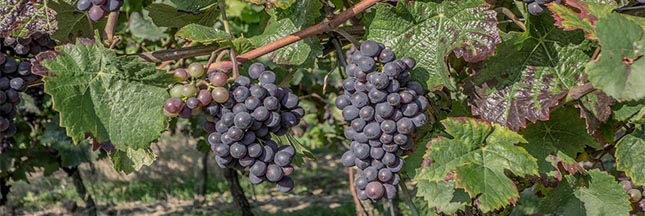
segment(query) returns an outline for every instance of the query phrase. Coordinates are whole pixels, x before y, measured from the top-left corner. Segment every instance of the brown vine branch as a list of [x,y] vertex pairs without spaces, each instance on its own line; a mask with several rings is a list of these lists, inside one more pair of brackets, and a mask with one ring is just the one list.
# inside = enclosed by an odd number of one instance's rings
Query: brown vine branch
[[354,181],[353,168],[351,167],[348,168],[349,178],[349,185],[350,189],[356,208],[357,214],[361,215],[365,215],[364,211],[361,205],[360,201],[357,196],[357,192],[354,185]]
[[567,103],[571,101],[578,100],[588,94],[596,90],[592,85],[591,83],[584,83],[586,84],[576,86],[576,87],[571,88],[564,99],[561,104],[563,104]]
[[[334,30],[340,25],[344,23],[351,18],[361,13],[369,8],[379,2],[379,0],[363,0],[352,7],[342,12],[329,20],[326,20],[302,30],[284,37],[268,44],[238,56],[237,63],[242,64],[266,54],[291,44],[301,40],[305,38]],[[229,71],[233,66],[232,62],[228,61],[221,64],[214,64],[209,67],[209,71],[217,69],[225,71]]]
[[185,58],[189,58],[198,56],[209,55],[215,50],[219,48],[219,44],[212,44],[210,45],[200,46],[196,46],[183,48],[164,50],[151,52],[132,54],[132,56],[138,56],[140,60],[148,62],[157,63]]

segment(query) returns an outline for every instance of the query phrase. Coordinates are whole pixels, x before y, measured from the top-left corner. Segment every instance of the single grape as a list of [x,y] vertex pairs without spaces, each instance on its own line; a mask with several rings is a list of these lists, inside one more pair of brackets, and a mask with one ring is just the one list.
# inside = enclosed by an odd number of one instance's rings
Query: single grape
[[284,174],[281,168],[278,166],[274,164],[272,164],[267,166],[267,170],[265,175],[267,179],[268,180],[272,182],[277,182],[281,180],[283,178]]
[[[361,71],[365,72],[369,72],[373,70],[375,67],[375,62],[373,58],[366,57],[363,57],[358,61],[358,65]],[[357,77],[358,79],[358,76]]]
[[257,79],[259,78],[261,73],[265,71],[266,68],[265,67],[262,63],[254,63],[250,65],[248,71],[249,77],[253,79]]
[[228,135],[232,141],[238,141],[242,139],[244,135],[244,131],[241,129],[235,126],[234,126],[230,128],[229,128],[226,135]]
[[190,108],[191,109],[197,109],[200,105],[201,107],[201,105],[200,101],[196,98],[195,97],[191,97],[186,100],[186,106]]
[[292,179],[290,177],[286,176],[285,175],[278,183],[277,181],[277,185],[278,191],[285,193],[290,192],[294,187],[294,183]]
[[352,104],[351,101],[350,97],[346,95],[340,95],[336,98],[335,102],[336,106],[338,109],[342,109]]
[[295,94],[289,93],[282,99],[282,103],[281,104],[287,109],[293,109],[297,107],[299,103],[299,98]]
[[528,10],[530,14],[534,15],[538,15],[542,13],[544,9],[536,2],[532,2],[528,4]]
[[265,120],[265,123],[267,127],[274,127],[278,126],[281,122],[280,115],[278,112],[271,112],[267,120]]
[[261,144],[255,143],[253,143],[247,146],[247,151],[248,155],[255,158],[259,157],[263,153],[264,149]]
[[295,170],[293,166],[283,166],[285,167],[281,167],[285,176],[288,176],[292,174]]
[[10,74],[16,72],[16,71],[18,67],[16,60],[12,58],[7,58],[1,68],[3,73]]
[[381,49],[377,42],[370,40],[365,40],[360,46],[360,53],[365,56],[369,56],[373,57],[378,55],[380,53]]
[[106,12],[103,6],[97,5],[96,4],[92,6],[89,11],[89,16],[91,20],[96,21],[97,21],[105,17],[106,16]]
[[117,11],[118,11],[122,4],[123,3],[119,0],[106,0],[105,6],[107,10],[112,12]]
[[382,148],[371,148],[370,151],[370,157],[377,160],[381,159],[384,156],[385,152]]
[[358,118],[351,121],[350,125],[355,131],[359,132],[363,131],[364,126],[365,128],[366,122],[366,121],[362,119]]
[[389,48],[384,48],[381,52],[378,58],[381,63],[387,63],[393,61],[396,57],[392,50]]
[[223,87],[228,81],[228,77],[225,73],[221,72],[217,71],[219,72],[215,72],[210,75],[209,80],[212,85],[216,87]]
[[85,11],[89,10],[92,5],[92,2],[89,0],[79,0],[76,5],[77,9],[81,11]]
[[364,190],[369,182],[364,176],[357,177],[354,183],[355,187],[360,190]]
[[167,99],[164,103],[164,110],[170,113],[179,113],[181,110],[184,104],[182,100],[178,98],[173,98],[175,97]]
[[355,163],[356,167],[358,167],[360,169],[365,169],[370,166],[370,164],[369,160],[363,160],[356,158]]
[[[386,198],[391,200],[396,198],[397,196],[397,190],[396,186],[395,186],[391,184],[383,184],[384,187],[386,192]],[[403,185],[404,187],[406,186],[404,185]]]
[[22,78],[18,77],[14,78],[13,77],[10,81],[10,87],[18,91],[24,91],[26,88],[27,87],[25,82]]
[[190,76],[194,78],[198,78],[202,77],[205,73],[205,71],[204,67],[201,63],[197,62],[193,62],[188,66],[187,71],[190,75]]
[[264,84],[275,84],[277,78],[275,73],[271,71],[265,71],[260,74],[259,81]]
[[369,157],[370,153],[370,146],[367,144],[358,144],[352,151],[357,159],[366,159]]
[[347,106],[342,110],[342,114],[343,118],[347,121],[351,121],[359,116],[359,110],[357,107],[353,106]]
[[254,85],[249,88],[250,92],[251,95],[261,100],[264,99],[267,94],[267,90],[262,87],[257,85]]
[[272,111],[276,111],[280,109],[280,104],[279,100],[275,97],[273,96],[269,96],[264,99],[263,104],[268,110]]
[[239,164],[244,167],[249,167],[253,165],[256,161],[255,159],[246,155],[238,160]]
[[380,169],[378,172],[378,177],[379,181],[383,182],[387,182],[391,180],[393,176],[393,173],[388,169]]
[[211,90],[211,95],[213,99],[216,103],[225,103],[229,98],[229,92],[226,88],[220,87],[214,87],[212,91]]
[[259,177],[251,173],[250,175],[249,173],[249,179],[252,184],[259,184],[265,181],[266,180],[262,177]]
[[377,200],[381,199],[384,196],[385,190],[382,184],[381,183],[377,181],[374,181],[367,184],[365,191],[367,191],[367,194],[370,199]]
[[251,115],[256,121],[263,121],[267,120],[270,116],[270,111],[265,107],[259,107],[255,109]]
[[374,88],[370,90],[368,94],[369,100],[371,103],[376,104],[385,101],[388,95],[386,92]]
[[418,105],[415,103],[409,103],[402,106],[403,114],[404,116],[409,117],[415,116],[419,111]]
[[394,113],[394,107],[388,103],[383,102],[376,105],[375,111],[378,116],[385,118],[391,117]]
[[267,168],[267,164],[262,161],[256,161],[255,164],[252,165],[249,171],[252,174],[258,176],[263,176],[266,174]]
[[275,154],[274,159],[274,163],[279,166],[283,167],[284,166],[290,165],[291,161],[292,163],[293,156],[288,153],[283,151],[279,151]]
[[341,158],[341,163],[342,161],[343,166],[348,167],[354,166],[355,157],[353,153],[350,151],[348,151],[344,153]]
[[394,136],[390,134],[384,133],[379,138],[380,143],[389,144],[393,142],[393,138]]
[[382,132],[378,122],[371,122],[365,126],[364,133],[367,137],[369,139],[375,139],[381,136],[381,132]]
[[627,192],[630,198],[630,201],[634,203],[639,201],[641,200],[643,196],[641,191],[637,189],[628,189]]
[[248,88],[250,87],[251,81],[248,77],[242,76],[241,76],[237,78],[236,79],[234,82],[235,84],[240,86],[244,86]]
[[385,153],[381,160],[381,162],[387,166],[395,165],[393,164],[396,162],[397,156],[395,154],[388,152],[389,153]]
[[282,126],[286,128],[290,128],[298,124],[299,122],[296,116],[291,112],[282,112],[280,116]]
[[191,97],[196,96],[197,92],[197,88],[193,85],[189,84],[186,84],[182,86],[182,88],[181,92],[182,96],[187,97]]

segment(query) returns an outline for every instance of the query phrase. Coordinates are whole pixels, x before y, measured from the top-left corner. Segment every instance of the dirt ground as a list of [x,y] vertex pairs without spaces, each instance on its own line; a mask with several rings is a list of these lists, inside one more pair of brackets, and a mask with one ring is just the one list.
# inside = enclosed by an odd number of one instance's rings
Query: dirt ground
[[[218,180],[222,193],[210,191],[203,206],[194,206],[194,199],[173,197],[171,193],[162,199],[152,200],[141,200],[117,201],[105,199],[97,195],[108,192],[94,186],[118,182],[127,182],[134,184],[149,182],[161,182],[156,188],[164,191],[172,190],[174,186],[189,181],[201,180],[201,160],[202,154],[196,150],[194,141],[182,136],[172,136],[153,146],[153,150],[157,153],[158,157],[154,164],[132,174],[127,175],[114,171],[110,160],[100,160],[91,165],[83,164],[80,168],[88,193],[94,196],[100,215],[238,215],[225,182],[221,176],[214,160],[209,160],[209,178]],[[340,210],[341,206],[353,205],[348,185],[347,169],[340,164],[340,155],[328,153],[316,153],[317,161],[306,161],[304,166],[297,169],[293,176],[297,185],[293,192],[287,194],[278,192],[273,185],[267,183],[251,188],[247,178],[241,175],[240,180],[254,212],[260,215],[295,213],[313,209]],[[37,215],[87,215],[83,202],[79,197],[75,200],[62,198],[58,200],[55,198],[36,207],[26,208],[16,200],[28,200],[31,194],[39,194],[57,190],[69,191],[73,181],[60,171],[51,176],[43,178],[42,173],[35,173],[30,178],[30,185],[23,182],[14,183],[10,194],[8,207],[2,207],[0,214]]]

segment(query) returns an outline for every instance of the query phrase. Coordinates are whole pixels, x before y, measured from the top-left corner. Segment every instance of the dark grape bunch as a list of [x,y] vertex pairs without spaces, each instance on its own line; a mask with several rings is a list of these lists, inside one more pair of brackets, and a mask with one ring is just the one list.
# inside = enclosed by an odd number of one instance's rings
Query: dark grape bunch
[[9,53],[11,55],[22,57],[34,56],[41,52],[53,49],[56,45],[54,41],[47,34],[36,32],[29,37],[21,38],[4,38],[3,41],[2,50]]
[[361,44],[359,50],[351,51],[348,56],[349,64],[346,68],[348,78],[343,81],[344,94],[338,96],[335,102],[337,107],[342,110],[342,115],[349,125],[344,132],[345,137],[351,140],[350,150],[344,153],[342,157],[342,164],[347,167],[356,166],[359,170],[359,175],[354,182],[360,200],[379,200],[384,197],[391,199],[395,198],[397,193],[397,186],[400,180],[399,173],[404,163],[401,156],[414,148],[412,136],[416,128],[427,124],[428,119],[424,112],[429,104],[428,100],[423,96],[424,90],[418,82],[410,81],[410,70],[417,64],[413,58],[405,57],[397,60],[392,50],[374,41],[368,40]]
[[528,4],[527,6],[528,12],[532,15],[540,15],[546,8],[546,4],[551,2],[555,2],[558,4],[562,3],[561,2],[561,0],[522,0],[523,2]]
[[97,21],[102,19],[107,16],[111,12],[118,11],[123,4],[123,0],[79,0],[76,5],[78,10],[85,11],[89,11],[89,16],[93,21]]
[[[288,89],[276,85],[276,76],[274,72],[266,70],[264,65],[256,63],[250,66],[249,73],[251,78],[239,76],[227,89],[228,77],[224,72],[216,71],[208,74],[208,82],[197,82],[198,86],[188,83],[172,87],[170,91],[171,98],[167,99],[164,105],[164,111],[166,115],[187,118],[202,112],[207,115],[207,121],[204,127],[209,133],[208,141],[215,156],[216,161],[220,167],[225,167],[241,169],[249,168],[249,179],[254,184],[259,184],[265,181],[276,183],[280,192],[288,192],[292,190],[295,182],[288,176],[295,170],[291,164],[295,154],[295,149],[290,145],[280,145],[272,139],[271,133],[277,136],[283,136],[287,134],[290,128],[296,126],[304,115],[304,109],[299,106],[299,98]],[[198,78],[204,75],[202,65],[198,63],[193,63],[186,69],[178,69],[173,72],[179,80],[185,80],[189,77]]]
[[645,189],[644,187],[635,185],[629,178],[625,178],[620,181],[620,183],[623,188],[629,196],[630,200],[632,204],[632,214],[637,214],[640,212],[645,212]]
[[29,85],[39,80],[40,77],[32,73],[31,69],[33,57],[41,52],[53,49],[56,43],[46,34],[37,32],[25,38],[0,38],[1,43],[0,54],[0,137],[3,141],[0,145],[0,153],[10,146],[9,138],[13,137],[17,131],[17,127],[12,123],[18,111],[16,106],[20,101],[19,92],[24,92]]

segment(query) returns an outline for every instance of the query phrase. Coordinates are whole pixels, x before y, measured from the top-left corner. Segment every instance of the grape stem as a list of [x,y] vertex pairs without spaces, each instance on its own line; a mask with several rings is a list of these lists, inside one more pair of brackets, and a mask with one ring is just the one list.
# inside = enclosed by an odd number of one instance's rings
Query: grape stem
[[[329,19],[292,34],[286,36],[277,40],[238,56],[237,61],[238,64],[242,64],[266,54],[274,51],[286,46],[304,39],[305,38],[327,32],[332,31],[351,18],[361,13],[379,2],[379,0],[363,0],[352,7]],[[211,65],[208,70],[209,71],[217,69],[228,71],[233,68],[233,64],[230,60],[221,64]]]
[[230,28],[230,25],[227,16],[225,8],[225,0],[219,0],[218,3],[222,19],[222,22],[226,32],[232,37],[234,38],[234,34],[232,32]]
[[518,27],[522,29],[522,31],[526,31],[526,27],[525,27],[524,23],[520,22],[513,12],[508,9],[508,8],[503,7],[499,7],[494,10],[499,13],[500,12],[504,14],[512,20]]
[[410,192],[408,191],[407,184],[406,186],[403,176],[399,185],[401,189],[402,195],[403,193],[404,200],[409,207],[412,212],[413,215],[415,216],[419,216],[419,214],[410,196]]
[[115,28],[118,22],[119,11],[110,12],[110,13],[108,17],[107,23],[104,29],[104,31],[106,38],[107,44],[108,44],[112,47],[114,46],[113,43]]
[[348,168],[349,178],[349,185],[353,200],[355,204],[357,213],[361,215],[366,215],[366,213],[362,207],[361,203],[358,198],[357,195],[357,193],[354,185],[354,181],[353,168],[351,167]]

